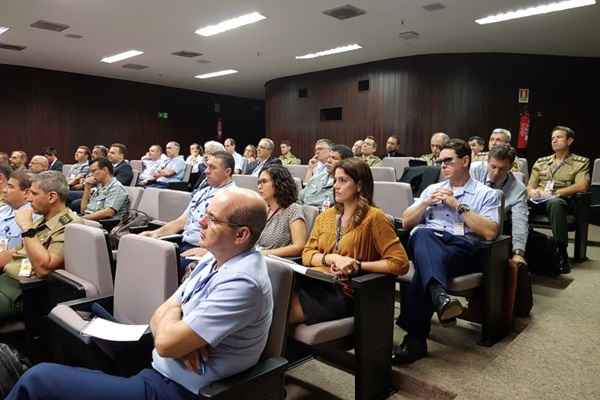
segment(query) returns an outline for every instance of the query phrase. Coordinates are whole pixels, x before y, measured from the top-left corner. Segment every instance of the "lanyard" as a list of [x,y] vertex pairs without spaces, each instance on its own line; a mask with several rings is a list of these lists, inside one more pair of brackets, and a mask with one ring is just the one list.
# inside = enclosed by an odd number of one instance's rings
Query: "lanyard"
[[339,253],[339,243],[341,239],[341,234],[342,216],[341,213],[337,220],[336,227],[336,233],[335,252],[338,253]]
[[[216,260],[215,260],[208,275],[199,281],[198,282],[192,291],[187,294],[182,300],[182,304],[187,303],[191,298],[194,295],[200,291],[208,284],[211,279],[219,270],[215,268],[216,266]],[[185,287],[184,289],[181,293],[185,292]],[[186,285],[187,288],[187,282]]]
[[552,179],[554,175],[564,164],[565,164],[568,157],[565,157],[558,165],[554,166],[555,165],[551,166],[550,171],[550,175]]
[[267,226],[272,218],[280,211],[280,207],[278,207],[268,218],[266,222],[265,226]]

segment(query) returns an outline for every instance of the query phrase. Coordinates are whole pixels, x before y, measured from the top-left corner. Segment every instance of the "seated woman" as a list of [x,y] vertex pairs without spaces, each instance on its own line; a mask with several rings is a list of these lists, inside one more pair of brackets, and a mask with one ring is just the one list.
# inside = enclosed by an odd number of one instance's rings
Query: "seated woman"
[[293,296],[289,320],[291,324],[303,323],[312,324],[347,317],[353,314],[352,290],[348,281],[353,276],[368,273],[386,273],[396,275],[405,274],[408,270],[408,259],[406,253],[397,236],[391,222],[381,210],[373,206],[373,180],[370,168],[361,160],[354,157],[340,161],[334,168],[334,184],[335,206],[328,209],[318,216],[302,255],[303,264],[334,275],[345,282],[341,285],[335,285],[303,276],[297,282],[296,291]]
[[268,205],[268,217],[266,225],[257,243],[262,249],[263,255],[273,255],[283,257],[297,257],[301,255],[307,239],[307,229],[303,213],[302,206],[296,203],[298,193],[296,184],[288,169],[280,165],[273,165],[261,171],[258,180],[258,191]]
[[245,171],[242,171],[243,174],[250,174],[252,170],[253,171],[257,164],[258,163],[257,158],[257,150],[255,146],[250,144],[246,146],[244,151],[243,156],[246,160],[246,164]]

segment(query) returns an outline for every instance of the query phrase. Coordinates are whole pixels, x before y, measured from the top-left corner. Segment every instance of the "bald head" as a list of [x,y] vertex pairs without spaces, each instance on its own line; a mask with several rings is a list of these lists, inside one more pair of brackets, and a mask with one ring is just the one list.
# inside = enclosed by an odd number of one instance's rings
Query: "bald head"
[[256,192],[251,190],[240,188],[233,188],[223,192],[223,197],[227,197],[228,209],[230,213],[229,217],[229,221],[235,224],[243,226],[247,226],[252,230],[251,242],[247,248],[253,246],[259,238],[266,223],[267,213],[267,207],[266,203],[260,195]]
[[48,170],[49,166],[49,163],[47,158],[43,156],[39,155],[36,155],[32,157],[32,158],[29,165],[31,172],[37,174]]

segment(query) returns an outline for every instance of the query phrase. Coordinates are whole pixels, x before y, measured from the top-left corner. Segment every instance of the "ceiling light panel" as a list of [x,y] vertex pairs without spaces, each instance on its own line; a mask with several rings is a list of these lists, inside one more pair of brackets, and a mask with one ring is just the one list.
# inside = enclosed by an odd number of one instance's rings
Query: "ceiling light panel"
[[9,27],[0,25],[0,35],[6,32],[11,29]]
[[580,7],[594,5],[596,4],[596,0],[567,0],[565,1],[560,1],[543,5],[512,11],[489,16],[475,20],[475,22],[481,25],[500,22],[532,16],[567,10]]
[[210,73],[203,74],[195,76],[195,78],[200,79],[205,79],[223,76],[238,73],[238,71],[233,69],[228,69],[226,70],[218,71]]
[[135,50],[130,50],[125,52],[106,57],[102,59],[101,58],[101,62],[108,63],[112,63],[124,60],[133,57],[140,55],[144,53],[143,51]]
[[312,59],[320,57],[332,55],[346,52],[360,49],[363,47],[358,44],[351,44],[331,49],[320,51],[314,53],[310,53],[300,56],[294,57],[297,59]]
[[257,12],[252,12],[254,13],[246,14],[241,16],[226,20],[214,25],[210,25],[199,29],[195,31],[196,34],[207,37],[211,36],[231,30],[266,19],[265,16]]

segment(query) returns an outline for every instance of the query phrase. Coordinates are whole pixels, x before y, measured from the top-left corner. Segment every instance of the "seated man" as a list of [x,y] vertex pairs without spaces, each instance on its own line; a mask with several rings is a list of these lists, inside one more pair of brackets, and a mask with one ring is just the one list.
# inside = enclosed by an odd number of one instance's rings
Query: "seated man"
[[362,156],[363,161],[370,167],[379,167],[383,166],[381,159],[377,156],[375,154],[377,150],[377,144],[373,136],[369,136],[364,139],[361,150]]
[[37,174],[48,170],[48,165],[49,167],[48,161],[45,156],[37,155],[36,155],[31,158],[29,165],[29,171],[33,174]]
[[48,162],[49,166],[48,170],[50,170],[57,171],[62,173],[63,163],[62,161],[58,159],[58,153],[55,147],[47,147],[44,151],[44,155]]
[[570,147],[576,138],[574,132],[571,128],[564,126],[557,126],[552,129],[551,144],[554,154],[538,159],[533,166],[527,190],[532,208],[532,214],[544,213],[549,217],[553,235],[558,245],[559,273],[569,273],[571,268],[567,253],[568,231],[567,217],[569,210],[573,210],[574,204],[572,196],[578,193],[587,191],[590,183],[589,164],[590,159],[570,153]]
[[313,157],[309,161],[307,170],[303,179],[304,184],[308,184],[312,178],[322,174],[327,175],[327,169],[326,164],[329,157],[329,153],[334,144],[331,140],[327,139],[318,139],[315,144],[315,152]]
[[280,157],[279,157],[283,165],[301,165],[301,160],[294,155],[291,150],[292,150],[291,142],[288,140],[283,140],[280,145],[280,149],[281,153]]
[[234,174],[241,174],[244,169],[246,168],[245,164],[246,162],[242,155],[236,151],[236,143],[235,139],[231,138],[227,138],[224,142],[224,146],[225,150],[233,156],[235,161],[235,167]]
[[419,158],[427,162],[427,165],[431,166],[435,164],[438,159],[441,150],[446,144],[450,139],[448,135],[443,132],[437,132],[432,135],[430,142],[431,153],[423,155]]
[[[511,133],[509,130],[502,128],[495,128],[489,138],[488,146],[489,150],[490,150],[497,146],[506,145],[511,145]],[[526,161],[515,156],[515,159],[512,165],[511,170],[514,172],[518,172],[522,171],[522,164]],[[472,161],[478,161],[487,162],[489,152],[479,152],[476,159]]]
[[396,323],[408,333],[393,358],[395,364],[411,363],[427,355],[427,346],[426,339],[429,335],[432,313],[436,312],[441,323],[453,322],[463,311],[459,301],[450,297],[446,292],[448,280],[456,276],[476,272],[480,266],[472,260],[480,239],[493,240],[499,232],[499,209],[501,205],[500,193],[471,178],[469,172],[471,150],[465,141],[460,139],[452,139],[443,146],[438,161],[442,168],[442,174],[448,180],[428,186],[414,204],[403,213],[403,226],[407,229],[413,228],[408,244],[409,254],[412,258],[415,271],[406,297],[407,303],[404,311]]
[[361,157],[362,155],[361,150],[362,152],[362,148],[363,140],[361,139],[355,141],[352,147],[352,152],[355,157]]
[[472,177],[482,183],[488,186],[502,191],[504,196],[504,207],[505,215],[509,217],[508,221],[512,238],[512,259],[509,261],[515,265],[526,264],[525,253],[529,226],[528,225],[528,218],[529,212],[527,204],[527,190],[524,184],[518,178],[517,180],[511,171],[512,165],[516,156],[515,150],[510,145],[497,145],[489,151],[488,160],[486,164],[480,163],[476,166],[471,168],[470,172]]
[[203,217],[210,202],[215,195],[220,191],[235,186],[231,177],[235,164],[233,157],[228,153],[224,151],[220,151],[208,156],[206,163],[207,164],[206,173],[207,186],[197,190],[193,194],[190,203],[184,212],[176,219],[155,230],[143,232],[142,235],[157,238],[178,233],[183,230],[183,238],[180,247],[181,254],[180,265],[180,275],[183,275],[184,268],[193,260],[186,257],[197,257],[202,256],[206,253],[206,249],[200,248],[198,244],[200,241],[200,227],[198,224],[198,220]]
[[179,143],[172,141],[166,144],[166,158],[162,161],[160,166],[153,172],[152,180],[147,184],[152,187],[167,188],[171,182],[172,183],[182,182],[185,172],[186,165],[183,156],[179,156],[180,147]]
[[[6,241],[0,245],[0,251],[10,249],[15,249],[22,246],[21,229],[16,222],[16,212],[22,208],[32,208],[28,200],[31,183],[29,175],[22,171],[18,171],[11,174],[4,192],[6,205],[0,206],[0,239]],[[33,216],[34,221],[40,216]]]
[[384,156],[385,157],[405,157],[406,155],[400,151],[400,141],[399,136],[394,135],[390,135],[392,136],[389,136],[386,142],[386,152]]
[[27,154],[26,152],[17,150],[12,152],[10,157],[9,160],[10,165],[13,169],[14,170],[26,170],[28,158]]
[[274,149],[274,143],[271,139],[267,138],[262,138],[259,142],[257,149],[257,163],[251,170],[248,166],[246,169],[245,174],[254,176],[258,177],[261,170],[274,164],[278,164],[281,165],[281,160],[273,155]]
[[0,164],[0,206],[6,205],[5,204],[4,198],[8,180],[9,180],[12,173],[13,173],[13,169],[7,164]]
[[204,147],[203,162],[198,165],[198,172],[196,175],[195,181],[192,186],[192,190],[194,193],[197,189],[201,189],[209,185],[208,184],[206,178],[207,161],[209,156],[213,155],[218,152],[226,152],[225,148],[220,142],[214,141],[208,141],[204,143]]
[[272,319],[273,306],[272,289],[264,258],[255,250],[254,245],[266,223],[266,204],[255,192],[241,189],[233,189],[216,195],[206,213],[199,221],[201,228],[201,245],[211,251],[199,263],[190,276],[169,299],[154,312],[150,324],[154,339],[154,345],[152,366],[129,378],[108,375],[101,372],[52,364],[40,364],[27,371],[7,396],[8,400],[33,399],[167,399],[178,400],[197,399],[199,390],[206,385],[248,369],[257,363],[266,344]]
[[[0,251],[0,267],[5,271],[0,276],[0,320],[18,317],[21,313],[22,305],[20,283],[15,279],[19,276],[28,276],[33,275],[44,279],[49,273],[64,266],[64,255],[63,250],[65,226],[70,223],[80,221],[79,217],[65,205],[68,189],[65,177],[57,171],[46,171],[31,177],[31,185],[29,196],[31,207],[23,207],[16,212],[15,220],[22,232],[22,246],[15,250]],[[33,222],[33,212],[42,216],[39,220]]]
[[484,153],[483,151],[485,147],[485,143],[484,139],[479,136],[472,136],[468,139],[468,143],[471,149],[471,153],[472,163],[476,161],[483,161],[487,159],[487,153]]
[[99,220],[113,218],[121,218],[128,210],[129,202],[128,193],[124,186],[113,176],[113,167],[111,163],[108,159],[100,159],[92,162],[90,168],[91,176],[85,179],[84,184],[84,191],[81,203],[83,218],[91,220]]
[[133,178],[133,171],[130,165],[125,159],[127,147],[123,144],[119,143],[113,143],[108,151],[107,156],[108,160],[113,164],[113,172],[114,176],[121,184],[125,186],[129,186]]
[[142,164],[142,170],[138,177],[138,182],[136,183],[140,186],[144,186],[150,182],[154,180],[154,174],[160,167],[163,161],[166,157],[162,152],[162,147],[159,145],[151,145],[146,155],[141,158]]
[[351,149],[344,145],[334,145],[329,152],[329,156],[326,163],[327,173],[314,176],[310,179],[306,186],[301,192],[299,196],[299,200],[303,204],[314,206],[320,209],[326,209],[334,204],[334,197],[333,188],[334,180],[332,175],[334,167],[342,160],[353,156]]
[[79,146],[74,154],[74,158],[76,163],[72,165],[67,179],[70,189],[75,190],[83,190],[83,181],[89,172],[89,165],[90,151],[87,146]]

